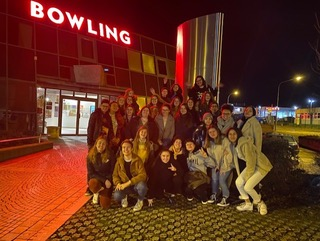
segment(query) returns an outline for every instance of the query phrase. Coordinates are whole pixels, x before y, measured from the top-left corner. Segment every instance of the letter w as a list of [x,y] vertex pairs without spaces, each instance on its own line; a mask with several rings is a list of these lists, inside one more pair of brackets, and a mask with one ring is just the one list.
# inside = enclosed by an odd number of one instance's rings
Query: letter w
[[66,14],[72,28],[74,28],[75,24],[77,27],[79,31],[81,27],[84,20],[83,16],[82,18],[81,16],[79,20],[78,18],[74,13],[73,18],[69,12],[66,12]]

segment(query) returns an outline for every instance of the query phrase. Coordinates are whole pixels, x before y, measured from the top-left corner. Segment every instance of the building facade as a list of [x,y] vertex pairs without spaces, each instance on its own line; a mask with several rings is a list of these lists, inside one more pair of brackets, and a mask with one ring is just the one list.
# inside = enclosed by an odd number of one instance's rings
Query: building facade
[[152,86],[158,94],[165,76],[172,82],[175,77],[175,69],[176,47],[108,24],[108,18],[105,22],[95,21],[94,16],[83,16],[55,5],[47,5],[48,1],[40,0],[35,1],[25,0],[1,0],[0,5],[0,86],[0,126],[1,136],[16,136],[46,133],[46,126],[59,126],[61,135],[85,135],[89,116],[99,104],[101,99],[114,100],[128,88],[134,89],[140,106],[145,105],[150,94],[149,90]]

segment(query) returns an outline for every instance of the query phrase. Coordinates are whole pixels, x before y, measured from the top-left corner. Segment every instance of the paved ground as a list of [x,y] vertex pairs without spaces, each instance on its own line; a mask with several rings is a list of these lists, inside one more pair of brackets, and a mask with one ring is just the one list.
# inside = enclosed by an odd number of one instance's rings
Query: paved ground
[[[170,204],[165,200],[161,200],[155,203],[153,207],[145,207],[139,212],[133,212],[132,207],[122,208],[118,204],[113,204],[109,210],[103,210],[100,207],[89,202],[83,207],[52,235],[49,240],[127,240],[168,240],[175,240],[179,241],[186,240],[272,240],[278,241],[285,240],[320,240],[320,236],[319,227],[320,205],[307,205],[287,206],[284,201],[267,202],[269,206],[269,214],[262,216],[256,211],[252,212],[240,212],[236,210],[235,205],[223,208],[213,204],[204,205],[197,201],[188,202],[185,198],[180,196],[176,198],[176,204]],[[132,200],[132,206],[136,200]]]
[[114,202],[109,210],[104,210],[88,201],[89,199],[83,195],[86,188],[86,177],[85,158],[87,153],[85,138],[64,137],[54,143],[54,149],[0,163],[0,240],[135,240],[320,240],[320,205],[297,197],[286,197],[282,199],[274,199],[266,200],[270,212],[265,216],[260,216],[257,211],[242,213],[235,209],[236,204],[223,208],[210,204],[204,205],[196,201],[188,202],[182,197],[177,197],[174,204],[169,204],[167,200],[158,200],[153,207],[144,207],[142,211],[135,213],[131,210],[136,200],[131,199],[131,206],[124,209]]
[[22,157],[0,163],[0,240],[45,240],[81,207],[89,200],[83,195],[86,188],[86,170],[85,159],[87,152],[86,147],[85,138],[73,138],[69,137],[55,141],[53,149]]

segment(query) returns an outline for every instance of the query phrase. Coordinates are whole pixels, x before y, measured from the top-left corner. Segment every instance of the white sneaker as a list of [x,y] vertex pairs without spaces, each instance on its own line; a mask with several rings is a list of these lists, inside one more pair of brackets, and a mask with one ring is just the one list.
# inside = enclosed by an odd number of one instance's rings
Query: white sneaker
[[209,203],[216,203],[216,194],[212,194],[209,199],[208,202]]
[[265,202],[261,200],[257,205],[258,210],[261,215],[266,215],[268,211],[267,212],[267,207],[265,203],[263,203]]
[[241,204],[236,207],[238,211],[253,211],[253,204],[251,203],[247,203],[245,202]]
[[136,204],[133,209],[133,211],[140,211],[142,209],[143,205],[143,200],[138,200]]
[[99,194],[98,193],[94,193],[93,195],[92,202],[94,204],[98,204],[98,200]]
[[189,202],[193,201],[193,197],[187,197],[187,199]]
[[128,207],[128,203],[127,196],[124,196],[126,197],[122,199],[121,202],[122,207],[124,208]]
[[230,204],[231,203],[227,202],[227,198],[225,197],[223,197],[221,201],[218,203],[217,204],[218,206],[225,207],[229,206]]

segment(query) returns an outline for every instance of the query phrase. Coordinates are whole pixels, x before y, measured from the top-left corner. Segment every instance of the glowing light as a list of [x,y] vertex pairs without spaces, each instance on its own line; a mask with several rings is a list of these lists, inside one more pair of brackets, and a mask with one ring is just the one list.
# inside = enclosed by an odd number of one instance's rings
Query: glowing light
[[59,9],[55,7],[50,7],[46,12],[42,4],[35,1],[30,1],[30,15],[35,18],[42,19],[46,17],[52,22],[59,25],[64,23],[68,23],[73,30],[75,28],[79,30],[82,28],[86,28],[87,32],[90,34],[98,36],[103,37],[110,40],[111,38],[117,42],[121,41],[123,43],[127,45],[131,45],[131,40],[129,32],[123,30],[119,31],[116,27],[111,28],[107,25],[102,23],[96,23],[90,19],[86,19],[82,16],[78,17],[76,14],[72,14],[68,12],[64,12]]

